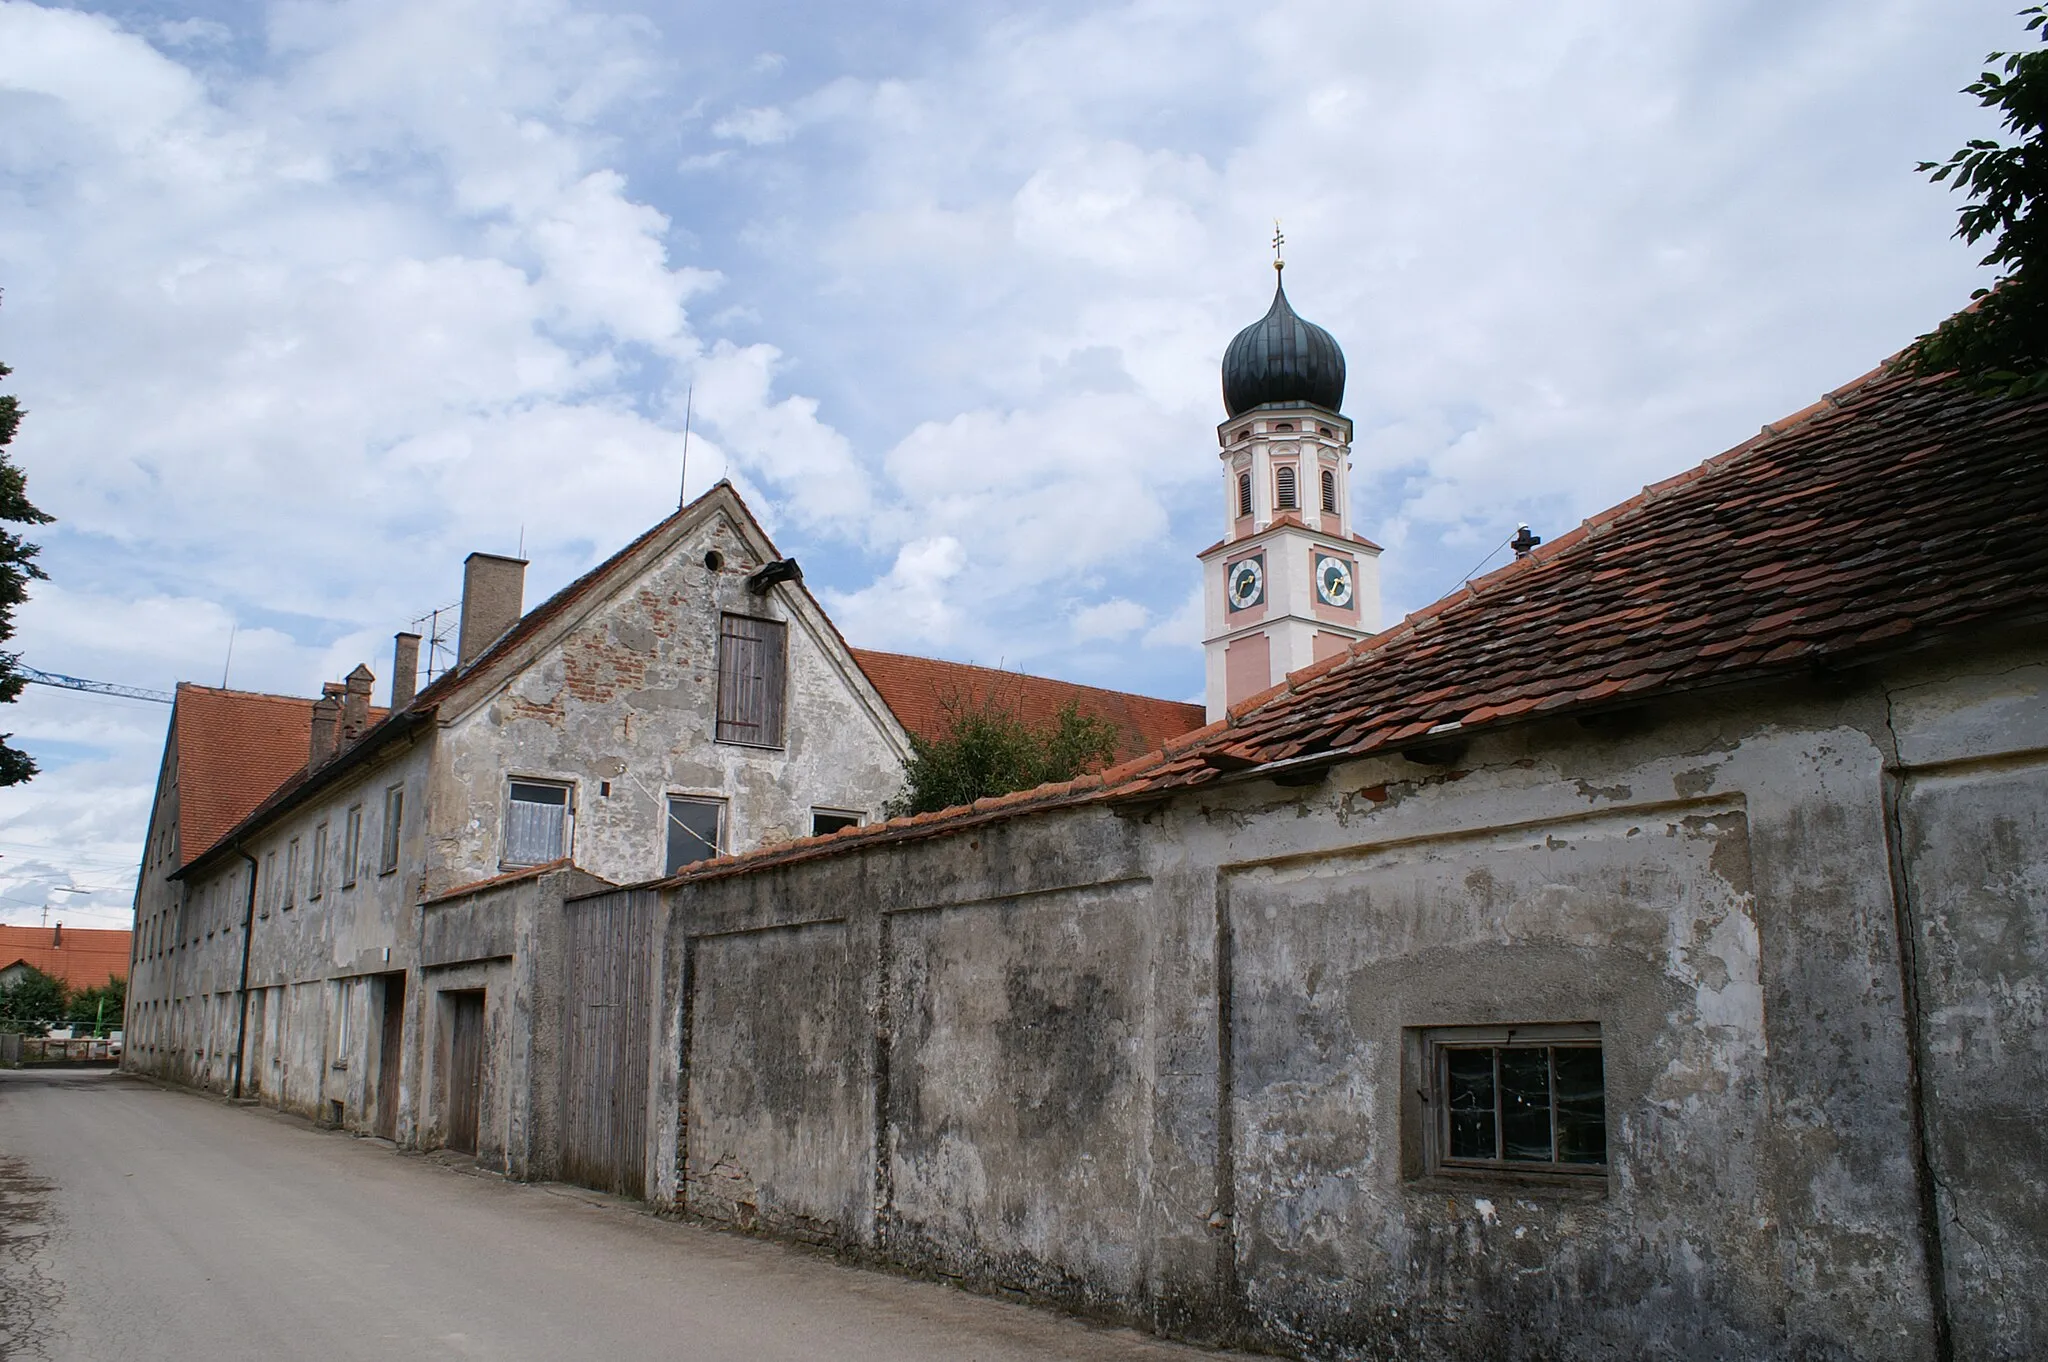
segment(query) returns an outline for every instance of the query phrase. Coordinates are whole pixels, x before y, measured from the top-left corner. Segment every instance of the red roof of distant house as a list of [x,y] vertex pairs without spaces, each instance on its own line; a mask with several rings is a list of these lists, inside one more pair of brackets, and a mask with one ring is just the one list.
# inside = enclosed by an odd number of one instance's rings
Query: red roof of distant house
[[66,928],[60,924],[53,926],[0,926],[0,972],[22,962],[76,989],[105,986],[112,978],[127,978],[131,947],[131,931],[123,930]]
[[1099,775],[695,865],[677,878],[707,878],[876,842],[918,837],[1028,811],[1109,798],[1147,798],[1288,762],[1325,762],[1396,751],[1532,716],[1589,711],[1683,690],[1851,666],[1977,628],[2048,624],[2048,401],[1978,397],[1957,384],[1876,370],[1736,447],[1645,491],[1395,625],[1233,707],[1228,717]]
[[992,702],[1006,707],[1025,722],[1038,726],[1052,719],[1070,702],[1082,713],[1113,723],[1121,736],[1120,754],[1128,756],[1158,749],[1169,739],[1201,726],[1206,715],[1200,706],[968,664],[855,648],[852,655],[907,731],[930,742],[946,735],[957,713]]

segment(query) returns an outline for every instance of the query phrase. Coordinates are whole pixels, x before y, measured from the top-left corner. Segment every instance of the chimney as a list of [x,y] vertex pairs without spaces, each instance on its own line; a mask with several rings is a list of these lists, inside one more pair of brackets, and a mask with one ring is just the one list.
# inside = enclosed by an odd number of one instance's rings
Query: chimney
[[527,562],[520,559],[478,552],[466,558],[458,648],[457,667],[465,667],[514,625],[523,613],[523,575]]
[[374,677],[365,665],[360,663],[345,679],[341,718],[341,747],[346,748],[359,739],[369,726],[369,713]]
[[54,927],[51,945],[53,949],[61,947],[62,943],[61,939],[62,927],[61,920]]
[[338,683],[324,683],[322,698],[313,704],[309,759],[309,768],[316,768],[334,756],[337,750],[338,731],[343,704],[341,697],[345,688]]
[[400,631],[395,635],[393,668],[391,681],[390,708],[395,712],[409,704],[415,693],[421,635]]

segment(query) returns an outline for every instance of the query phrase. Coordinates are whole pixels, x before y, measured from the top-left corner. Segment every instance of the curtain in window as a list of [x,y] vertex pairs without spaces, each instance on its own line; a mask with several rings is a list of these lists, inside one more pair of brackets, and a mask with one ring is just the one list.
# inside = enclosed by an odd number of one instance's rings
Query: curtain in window
[[509,800],[504,861],[509,864],[540,865],[559,859],[564,855],[565,832],[568,791],[564,787],[513,781]]

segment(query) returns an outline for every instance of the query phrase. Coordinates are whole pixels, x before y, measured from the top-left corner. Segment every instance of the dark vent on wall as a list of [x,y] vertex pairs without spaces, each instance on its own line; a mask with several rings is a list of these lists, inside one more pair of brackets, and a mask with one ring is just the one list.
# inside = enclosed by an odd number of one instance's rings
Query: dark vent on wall
[[1276,470],[1275,477],[1278,509],[1295,509],[1297,507],[1296,470],[1291,466],[1282,466]]
[[1243,517],[1252,515],[1252,481],[1249,473],[1240,473],[1238,480],[1238,516]]
[[1333,470],[1326,469],[1321,472],[1321,510],[1327,513],[1334,513],[1338,510],[1337,499],[1337,481]]

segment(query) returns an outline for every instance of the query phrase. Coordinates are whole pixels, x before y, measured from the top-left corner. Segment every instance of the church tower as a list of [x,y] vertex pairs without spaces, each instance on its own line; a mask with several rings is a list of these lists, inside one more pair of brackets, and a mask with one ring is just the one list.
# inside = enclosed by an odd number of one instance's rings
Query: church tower
[[1214,722],[1231,706],[1281,681],[1288,673],[1338,652],[1380,628],[1378,546],[1351,532],[1349,489],[1351,422],[1340,414],[1346,373],[1342,351],[1327,331],[1296,316],[1278,281],[1268,314],[1235,336],[1223,357],[1222,386],[1227,418],[1219,427],[1225,537],[1199,556],[1204,570],[1207,717]]

